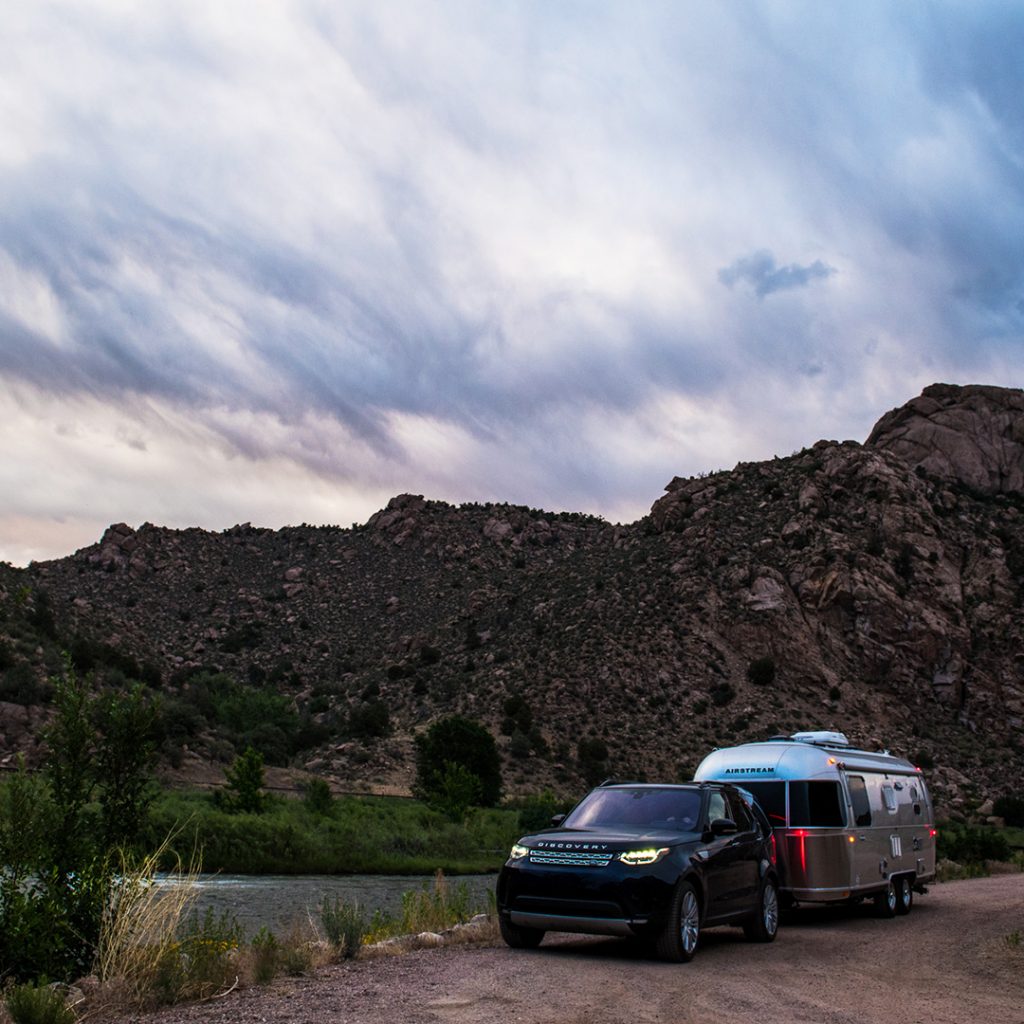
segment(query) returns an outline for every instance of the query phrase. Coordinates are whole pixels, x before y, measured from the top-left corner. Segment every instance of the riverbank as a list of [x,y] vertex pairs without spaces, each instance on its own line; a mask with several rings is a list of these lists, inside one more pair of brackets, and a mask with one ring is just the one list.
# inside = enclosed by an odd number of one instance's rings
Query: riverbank
[[144,844],[156,849],[167,836],[174,836],[162,869],[172,869],[175,856],[187,864],[198,851],[204,871],[255,875],[372,874],[430,875],[440,868],[448,875],[479,874],[497,871],[523,827],[519,810],[500,808],[472,809],[463,822],[454,822],[419,801],[380,796],[336,797],[326,809],[315,809],[302,799],[272,796],[261,814],[231,813],[217,806],[211,794],[195,790],[162,791],[151,808]]
[[[170,1007],[150,1013],[112,1011],[99,1018],[106,1022],[144,1021],[148,1024],[255,1024],[259,1022],[330,1020],[339,1024],[370,1024],[389,1019],[411,1024],[502,1024],[519,1019],[541,1024],[617,1024],[621,1021],[736,1024],[790,1024],[794,1020],[813,1020],[836,1024],[889,1024],[894,1020],[928,1019],[929,1024],[962,1024],[963,1020],[1018,1021],[1024,1001],[1024,951],[1019,938],[1024,922],[1024,875],[1016,874],[942,884],[917,901],[910,916],[880,921],[866,908],[806,912],[782,929],[772,945],[747,944],[737,928],[707,931],[696,959],[686,966],[652,961],[641,945],[624,940],[577,936],[550,936],[537,951],[511,951],[494,940],[475,945],[447,945],[396,956],[365,957],[324,967],[307,978],[280,978],[271,985],[234,991],[222,999]],[[900,968],[880,970],[886,963]]]

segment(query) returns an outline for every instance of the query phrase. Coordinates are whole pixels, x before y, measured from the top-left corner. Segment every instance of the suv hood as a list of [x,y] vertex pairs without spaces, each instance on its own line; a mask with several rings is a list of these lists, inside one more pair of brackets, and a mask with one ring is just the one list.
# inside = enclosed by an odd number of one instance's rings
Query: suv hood
[[532,849],[558,849],[574,851],[599,850],[605,849],[611,852],[620,852],[645,846],[674,846],[699,840],[700,834],[695,832],[657,829],[652,830],[613,828],[586,828],[582,829],[551,829],[521,837],[519,843]]

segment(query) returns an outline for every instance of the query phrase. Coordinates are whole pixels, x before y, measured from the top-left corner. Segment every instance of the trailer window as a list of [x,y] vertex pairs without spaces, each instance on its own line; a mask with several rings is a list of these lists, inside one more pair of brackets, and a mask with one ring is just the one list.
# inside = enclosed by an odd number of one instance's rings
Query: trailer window
[[892,813],[895,813],[897,809],[897,799],[893,787],[888,784],[882,785],[882,794],[884,803],[887,810]]
[[833,781],[822,781],[804,782],[790,782],[789,803],[789,825],[796,827],[843,827],[846,823],[838,783]]
[[750,792],[767,816],[774,827],[786,825],[787,819],[785,782],[749,782],[745,780],[741,783],[742,788]]
[[865,781],[863,777],[850,775],[848,779],[848,784],[855,822],[856,826],[871,826],[871,810]]

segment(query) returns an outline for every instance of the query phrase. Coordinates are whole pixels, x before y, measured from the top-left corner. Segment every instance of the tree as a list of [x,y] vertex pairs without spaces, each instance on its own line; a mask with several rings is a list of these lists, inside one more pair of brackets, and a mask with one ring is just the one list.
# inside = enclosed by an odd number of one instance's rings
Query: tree
[[91,719],[93,703],[87,684],[76,675],[69,656],[65,654],[64,674],[54,679],[56,716],[44,735],[48,750],[44,768],[55,813],[52,841],[54,865],[60,878],[64,879],[93,852],[89,847],[96,845],[84,818],[85,808],[92,798],[96,779],[96,731]]
[[333,797],[329,785],[323,778],[313,778],[306,785],[304,795],[304,803],[311,813],[320,816],[325,816],[331,813],[333,802]]
[[264,784],[264,756],[249,745],[243,753],[236,758],[232,765],[226,772],[227,789],[233,792],[225,800],[228,809],[243,813],[259,814],[264,810],[265,796],[261,791]]
[[[66,655],[63,674],[55,680],[55,717],[43,735],[48,751],[42,774],[31,778],[22,766],[0,793],[0,978],[9,975],[20,981],[44,976],[66,980],[87,973],[95,958],[103,916],[118,883],[112,855],[116,847],[138,835],[149,803],[145,795],[150,778],[153,753],[148,732],[154,713],[139,690],[127,698],[113,693],[98,697],[92,692],[89,677],[80,680]],[[99,815],[89,806],[98,794]]]
[[145,698],[142,686],[136,685],[125,695],[108,692],[97,701],[93,715],[100,738],[96,755],[96,765],[101,796],[102,839],[105,849],[133,847],[137,842],[150,805],[155,795],[151,770],[155,754],[156,708]]
[[416,738],[417,756],[417,774],[414,790],[421,798],[438,805],[448,805],[456,788],[464,794],[467,786],[467,775],[473,777],[478,785],[476,800],[480,806],[494,806],[501,797],[500,759],[494,739],[488,730],[479,723],[457,714],[439,720],[429,727],[425,733]]
[[453,821],[460,822],[464,820],[470,807],[481,803],[481,783],[479,778],[463,765],[447,761],[436,777],[436,787],[431,799],[431,804]]

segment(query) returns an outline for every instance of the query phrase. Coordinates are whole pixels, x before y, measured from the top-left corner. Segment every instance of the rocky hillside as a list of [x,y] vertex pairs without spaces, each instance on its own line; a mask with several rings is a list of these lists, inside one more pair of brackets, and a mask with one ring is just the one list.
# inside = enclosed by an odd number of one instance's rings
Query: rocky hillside
[[685,778],[710,747],[802,728],[839,728],[856,741],[910,755],[926,765],[949,814],[985,814],[984,801],[1024,785],[1024,391],[936,385],[881,419],[865,443],[821,441],[794,455],[697,478],[673,480],[643,520],[620,527],[595,518],[502,505],[451,505],[402,494],[360,527],[302,526],[273,531],[238,526],[221,533],[114,525],[97,544],[62,559],[0,574],[0,697],[0,757],[25,743],[32,719],[45,714],[46,688],[27,685],[53,668],[56,648],[69,647],[80,666],[160,687],[167,712],[165,755],[172,766],[225,758],[243,741],[263,743],[272,759],[300,764],[351,787],[409,783],[413,732],[441,714],[457,710],[487,723],[501,740],[508,789],[578,791],[584,774],[602,770],[651,778]]

